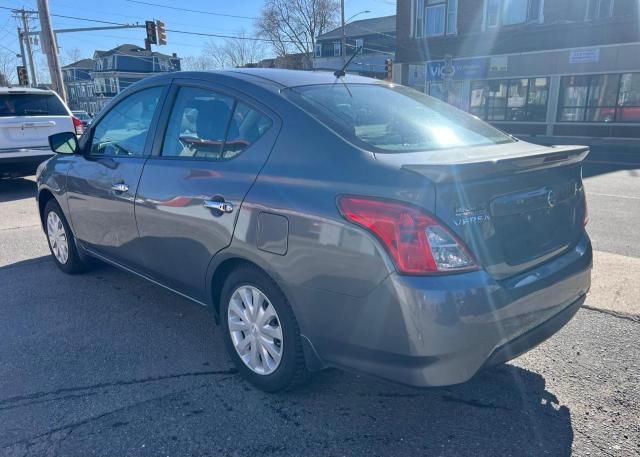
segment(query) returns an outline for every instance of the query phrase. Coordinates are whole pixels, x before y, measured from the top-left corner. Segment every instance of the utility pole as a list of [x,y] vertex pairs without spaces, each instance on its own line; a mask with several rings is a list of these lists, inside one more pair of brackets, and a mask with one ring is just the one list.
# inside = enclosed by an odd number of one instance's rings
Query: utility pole
[[51,77],[53,89],[59,94],[62,99],[66,102],[67,98],[58,56],[58,51],[56,39],[51,24],[49,11],[48,0],[39,0],[37,1],[42,34],[41,45],[46,55]]
[[29,62],[29,66],[31,74],[31,85],[35,87],[37,84],[36,70],[33,59],[33,54],[29,37],[29,14],[35,13],[35,11],[29,11],[24,9],[18,10],[14,10],[13,12],[20,15],[22,21],[23,27],[23,31],[20,37],[21,47],[22,50],[23,39],[26,45],[27,57]]
[[345,15],[344,0],[341,0],[341,53],[343,66],[346,62],[346,42],[345,19]]
[[17,29],[20,46],[20,52],[22,61],[22,65],[26,68],[28,68],[26,58],[24,45],[22,31],[19,26]]

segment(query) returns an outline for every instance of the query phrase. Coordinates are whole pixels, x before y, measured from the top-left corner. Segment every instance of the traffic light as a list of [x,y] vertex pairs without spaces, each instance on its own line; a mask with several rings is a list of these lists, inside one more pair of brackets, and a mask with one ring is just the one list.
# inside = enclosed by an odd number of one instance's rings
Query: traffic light
[[25,66],[17,66],[17,73],[18,77],[19,85],[24,86],[29,86],[29,81],[28,74],[27,70]]
[[151,21],[145,21],[146,32],[147,36],[147,40],[148,44],[158,44],[157,39],[156,29],[156,25],[155,22]]
[[167,43],[166,31],[164,22],[158,20],[156,21],[157,35],[157,44],[160,45],[166,45]]
[[385,66],[386,78],[384,78],[388,81],[392,81],[393,79],[393,60],[391,59],[386,59],[385,62]]

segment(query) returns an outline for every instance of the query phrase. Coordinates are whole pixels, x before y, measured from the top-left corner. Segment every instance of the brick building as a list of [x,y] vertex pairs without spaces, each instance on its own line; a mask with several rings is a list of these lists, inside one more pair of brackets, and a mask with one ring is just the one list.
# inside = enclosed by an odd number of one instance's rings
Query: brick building
[[397,46],[394,76],[398,82],[412,86],[464,109],[513,134],[583,137],[599,137],[640,138],[640,3],[636,0],[397,0]]

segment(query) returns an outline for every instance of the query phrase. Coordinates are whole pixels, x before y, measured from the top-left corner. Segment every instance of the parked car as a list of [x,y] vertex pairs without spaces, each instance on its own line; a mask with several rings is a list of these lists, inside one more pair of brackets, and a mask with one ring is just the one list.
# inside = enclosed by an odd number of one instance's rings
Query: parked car
[[85,111],[78,110],[76,111],[72,111],[72,115],[81,121],[82,123],[83,128],[85,128],[91,123],[92,117]]
[[94,257],[142,277],[214,310],[227,348],[240,373],[259,388],[272,392],[305,380],[308,372],[328,367],[347,368],[416,386],[439,386],[465,382],[482,368],[510,360],[550,337],[573,317],[589,291],[592,254],[587,232],[585,195],[581,178],[581,162],[588,153],[587,147],[545,147],[522,142],[455,108],[406,87],[358,76],[270,69],[246,69],[221,72],[183,72],[147,78],[118,95],[78,140],[73,132],[53,135],[49,140],[57,155],[38,170],[38,205],[55,264],[68,274],[83,271]]
[[28,176],[34,174],[38,165],[53,155],[48,143],[49,135],[60,132],[81,132],[81,124],[79,120],[73,117],[64,103],[54,91],[28,88],[6,88],[0,88],[0,178]]

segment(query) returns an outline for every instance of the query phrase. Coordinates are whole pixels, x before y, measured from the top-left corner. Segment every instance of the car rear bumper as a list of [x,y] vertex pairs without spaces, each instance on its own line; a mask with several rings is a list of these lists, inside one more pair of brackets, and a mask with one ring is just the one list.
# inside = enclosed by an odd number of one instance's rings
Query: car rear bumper
[[27,176],[35,174],[38,165],[55,154],[48,147],[32,147],[34,148],[14,149],[0,149],[0,177],[12,177]]
[[324,365],[348,368],[414,386],[438,386],[466,382],[483,367],[507,361],[529,350],[551,336],[570,320],[583,302],[590,287],[592,259],[591,245],[586,233],[578,244],[570,251],[518,276],[497,282],[484,271],[437,277],[415,277],[392,274],[366,298],[327,296],[315,296],[316,304],[303,300],[294,306],[302,331]]

